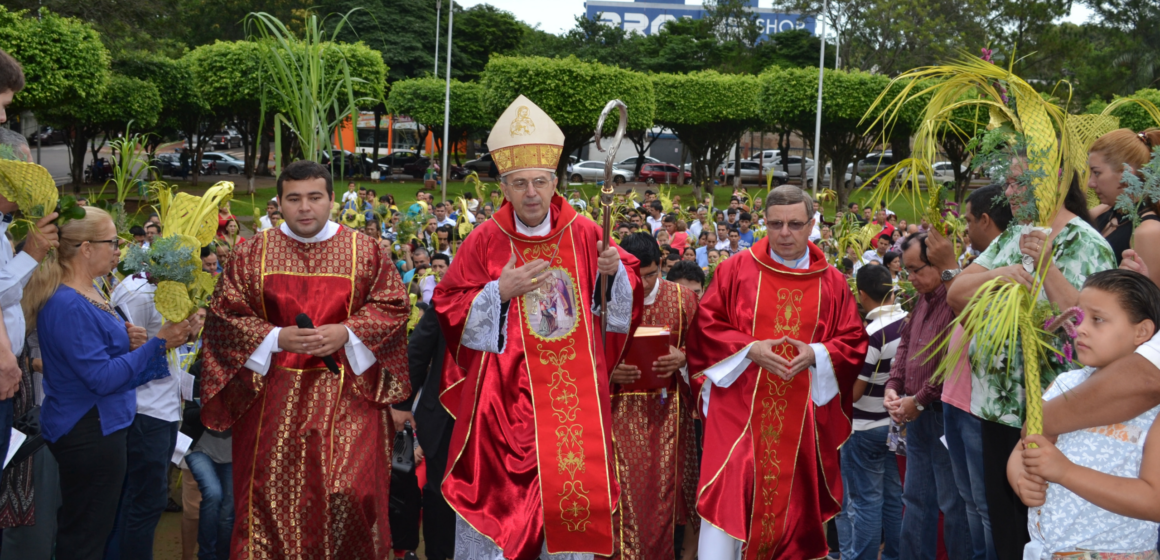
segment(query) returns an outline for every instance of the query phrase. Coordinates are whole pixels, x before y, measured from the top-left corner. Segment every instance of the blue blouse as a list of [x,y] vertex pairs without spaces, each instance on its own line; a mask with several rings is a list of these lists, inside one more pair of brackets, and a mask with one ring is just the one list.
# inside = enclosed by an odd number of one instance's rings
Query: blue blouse
[[94,405],[98,408],[103,434],[108,435],[130,425],[136,412],[136,387],[169,375],[164,341],[155,337],[136,350],[130,352],[130,342],[124,321],[107,311],[101,309],[70,287],[62,284],[37,315],[37,327],[45,373],[43,381],[45,395],[41,416],[42,433],[47,441],[54,442],[70,431]]

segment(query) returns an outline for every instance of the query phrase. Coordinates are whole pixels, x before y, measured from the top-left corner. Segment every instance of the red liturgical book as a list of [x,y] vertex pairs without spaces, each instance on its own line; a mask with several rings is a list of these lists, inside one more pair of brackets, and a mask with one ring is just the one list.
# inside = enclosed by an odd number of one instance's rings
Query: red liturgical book
[[622,386],[624,391],[649,391],[665,388],[674,388],[677,372],[665,378],[657,378],[658,373],[653,371],[652,365],[656,360],[670,352],[670,330],[666,327],[656,327],[642,326],[637,329],[632,339],[629,350],[624,360],[624,364],[636,366],[641,372],[641,376],[636,382]]

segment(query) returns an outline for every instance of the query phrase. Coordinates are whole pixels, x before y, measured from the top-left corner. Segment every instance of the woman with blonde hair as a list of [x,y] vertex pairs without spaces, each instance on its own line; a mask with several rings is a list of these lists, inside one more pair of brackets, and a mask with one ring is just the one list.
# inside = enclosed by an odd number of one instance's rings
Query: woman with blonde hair
[[110,216],[103,210],[86,206],[86,218],[65,223],[59,230],[60,245],[55,256],[47,257],[31,278],[22,302],[27,318],[35,318],[44,366],[44,398],[41,415],[42,434],[58,463],[62,503],[58,513],[57,559],[100,559],[115,519],[127,462],[126,436],[136,410],[136,387],[170,374],[164,352],[184,344],[190,333],[189,321],[165,324],[154,339],[147,341],[144,328],[132,326],[121,318],[94,285],[94,280],[105,276],[116,266],[119,255],[117,230]]
[[[1095,226],[1112,247],[1117,263],[1124,259],[1124,253],[1133,247],[1137,248],[1134,254],[1153,270],[1160,274],[1160,219],[1154,206],[1138,208],[1141,224],[1133,226],[1132,220],[1115,209],[1116,199],[1126,187],[1123,177],[1125,163],[1135,173],[1151,159],[1153,147],[1160,146],[1160,130],[1152,129],[1137,133],[1125,127],[1105,134],[1096,140],[1089,149],[1088,164],[1090,173],[1087,185],[1097,196],[1100,204],[1091,210]],[[1153,276],[1155,282],[1159,277]]]

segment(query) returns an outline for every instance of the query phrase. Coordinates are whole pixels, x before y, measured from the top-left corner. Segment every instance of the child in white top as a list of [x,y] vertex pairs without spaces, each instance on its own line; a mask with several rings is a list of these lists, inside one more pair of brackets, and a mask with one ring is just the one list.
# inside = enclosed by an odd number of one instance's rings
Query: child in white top
[[[1008,464],[1008,481],[1029,509],[1027,522],[1032,541],[1025,546],[1024,559],[1050,560],[1057,554],[1082,551],[1125,554],[1130,558],[1142,558],[1156,550],[1158,523],[1160,519],[1160,444],[1144,445],[1149,439],[1160,438],[1160,433],[1154,434],[1159,406],[1125,423],[1062,434],[1055,443],[1040,435],[1027,436],[1013,452]],[[1045,393],[1043,399],[1068,398],[1068,393],[1091,376],[1099,368],[1129,354],[1152,337],[1160,323],[1160,289],[1145,276],[1126,270],[1109,270],[1089,276],[1078,298],[1083,320],[1077,329],[1077,360],[1089,367],[1061,374]]]

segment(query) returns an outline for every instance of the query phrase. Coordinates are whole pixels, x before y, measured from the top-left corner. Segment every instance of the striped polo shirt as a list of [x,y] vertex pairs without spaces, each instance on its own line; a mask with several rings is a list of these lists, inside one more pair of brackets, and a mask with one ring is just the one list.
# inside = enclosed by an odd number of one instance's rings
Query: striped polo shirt
[[883,405],[885,388],[891,372],[891,364],[900,343],[902,329],[907,313],[898,305],[884,305],[868,312],[866,318],[870,322],[867,328],[869,345],[863,369],[858,378],[869,384],[863,395],[853,406],[853,430],[868,430],[889,425],[889,415]]

